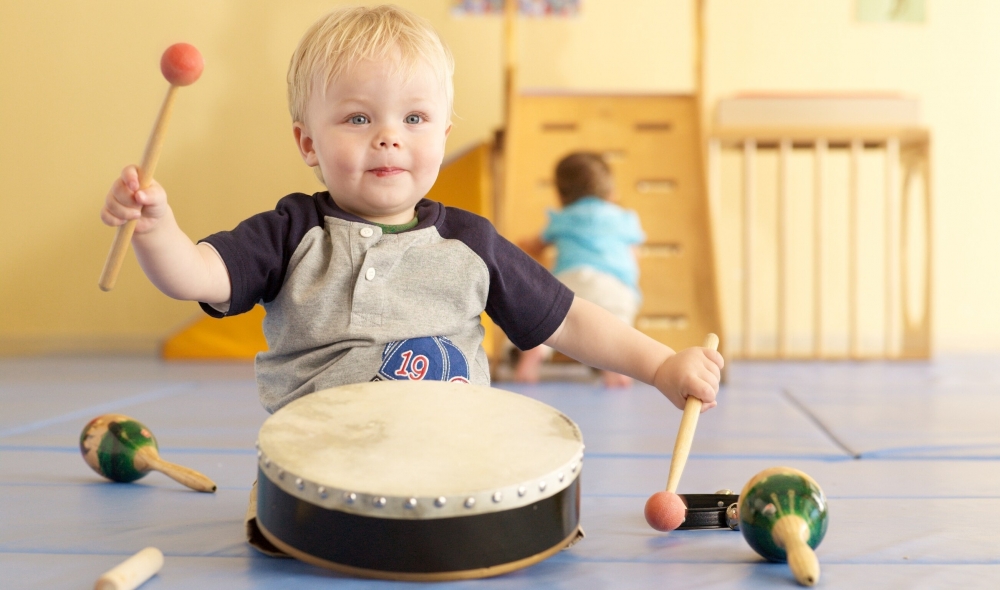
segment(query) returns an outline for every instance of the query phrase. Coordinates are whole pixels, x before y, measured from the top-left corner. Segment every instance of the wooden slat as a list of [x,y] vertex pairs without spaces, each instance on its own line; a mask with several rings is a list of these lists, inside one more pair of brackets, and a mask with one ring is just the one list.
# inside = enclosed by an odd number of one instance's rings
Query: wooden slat
[[776,302],[776,314],[777,346],[778,356],[784,356],[787,352],[786,306],[787,272],[787,252],[789,223],[787,218],[788,214],[788,205],[790,176],[789,167],[792,145],[791,140],[785,138],[779,143],[777,212],[777,227]]
[[756,198],[755,194],[756,184],[756,142],[752,139],[746,139],[743,144],[743,274],[742,278],[743,286],[743,316],[742,320],[743,338],[742,355],[749,358],[753,353],[753,324],[752,320],[753,304],[753,237],[754,233],[753,228],[754,219],[753,209]]
[[884,271],[885,279],[884,296],[885,300],[884,319],[884,355],[890,358],[898,356],[898,348],[896,336],[897,330],[897,308],[895,304],[898,291],[898,273],[897,262],[899,254],[897,237],[898,187],[897,177],[900,157],[898,138],[891,138],[887,141],[884,156]]
[[856,138],[851,141],[850,148],[850,180],[848,198],[848,251],[847,255],[848,263],[848,349],[850,357],[855,358],[860,354],[858,313],[859,269],[858,254],[859,196],[861,188],[860,183],[860,163],[863,147],[862,140]]
[[823,353],[823,298],[822,294],[823,282],[823,224],[822,220],[825,188],[825,171],[827,151],[827,144],[825,138],[820,138],[815,141],[814,154],[814,171],[813,238],[813,341],[813,355],[820,358]]

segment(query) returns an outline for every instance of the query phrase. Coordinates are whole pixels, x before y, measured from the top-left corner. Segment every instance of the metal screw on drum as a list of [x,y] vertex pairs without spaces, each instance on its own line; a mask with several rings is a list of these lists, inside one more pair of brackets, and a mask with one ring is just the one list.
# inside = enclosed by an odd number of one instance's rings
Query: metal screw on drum
[[404,507],[408,509],[412,509],[416,507],[418,502],[416,498],[410,498],[405,502]]
[[385,497],[379,497],[373,500],[373,502],[374,506],[380,508],[384,507],[386,505],[387,501]]
[[540,481],[538,487],[539,487],[539,491],[543,491],[546,489],[547,485],[545,481]]
[[527,490],[526,490],[525,486],[520,486],[517,491],[519,497],[523,497],[526,493]]
[[442,507],[446,504],[447,500],[444,496],[439,496],[435,501],[434,503],[436,507]]
[[300,478],[296,478],[295,483],[296,487],[300,490],[304,489],[304,483],[302,479]]
[[319,486],[317,490],[318,494],[321,499],[325,499],[328,495],[325,487],[323,486]]
[[357,497],[355,493],[348,492],[344,492],[343,496],[346,503],[351,504],[352,504],[356,501]]
[[503,496],[501,492],[497,491],[492,495],[492,499],[494,503],[498,503],[501,502]]
[[472,508],[475,504],[476,502],[474,497],[469,497],[464,501],[464,506],[467,508]]

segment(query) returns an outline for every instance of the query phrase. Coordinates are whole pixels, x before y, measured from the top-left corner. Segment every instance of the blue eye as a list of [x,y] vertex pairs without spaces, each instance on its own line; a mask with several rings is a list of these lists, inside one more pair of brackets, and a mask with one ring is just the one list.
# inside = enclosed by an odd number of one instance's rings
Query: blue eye
[[363,125],[369,123],[368,118],[364,115],[353,115],[349,120],[351,124],[358,125]]
[[414,114],[409,114],[405,119],[406,124],[417,124],[421,123],[423,119],[420,115]]

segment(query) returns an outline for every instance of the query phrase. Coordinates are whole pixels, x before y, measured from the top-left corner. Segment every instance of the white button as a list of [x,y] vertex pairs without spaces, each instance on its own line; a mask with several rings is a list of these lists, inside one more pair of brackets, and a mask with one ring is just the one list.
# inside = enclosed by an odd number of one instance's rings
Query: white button
[[372,280],[375,276],[377,271],[373,268],[369,268],[366,272],[365,277],[368,280]]
[[368,227],[363,227],[360,231],[361,236],[366,237],[371,237],[374,233],[372,228]]

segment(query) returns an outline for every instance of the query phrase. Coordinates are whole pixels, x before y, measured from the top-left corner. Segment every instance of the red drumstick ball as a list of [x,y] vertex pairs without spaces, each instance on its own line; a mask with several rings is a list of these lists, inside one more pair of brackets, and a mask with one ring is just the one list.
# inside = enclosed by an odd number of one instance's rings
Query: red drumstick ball
[[172,86],[187,86],[198,80],[204,68],[204,60],[199,51],[192,45],[185,43],[177,43],[167,48],[162,56],[160,65],[162,74]]
[[644,510],[644,514],[648,524],[656,530],[666,532],[676,530],[686,520],[686,506],[680,496],[675,493],[665,491],[661,491],[654,494],[648,499]]

